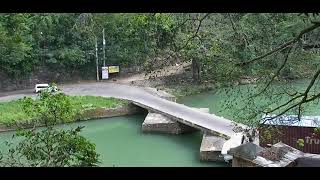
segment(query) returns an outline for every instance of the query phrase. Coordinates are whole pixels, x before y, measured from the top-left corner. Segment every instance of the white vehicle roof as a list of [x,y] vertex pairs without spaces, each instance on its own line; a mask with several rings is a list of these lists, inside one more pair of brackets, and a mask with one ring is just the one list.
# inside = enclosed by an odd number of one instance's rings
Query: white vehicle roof
[[49,84],[36,84],[36,86],[49,86]]

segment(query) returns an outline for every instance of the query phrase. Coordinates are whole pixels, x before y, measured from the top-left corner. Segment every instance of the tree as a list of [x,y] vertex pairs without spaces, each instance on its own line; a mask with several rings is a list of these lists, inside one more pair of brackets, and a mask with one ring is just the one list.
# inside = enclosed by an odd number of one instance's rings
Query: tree
[[[264,50],[263,54],[245,61],[236,64],[236,66],[241,66],[241,68],[246,68],[260,72],[254,76],[258,76],[258,85],[254,91],[247,95],[248,106],[244,107],[247,110],[249,105],[254,105],[254,99],[261,95],[270,96],[269,100],[265,99],[267,103],[262,107],[256,107],[254,115],[275,113],[278,115],[273,117],[276,118],[286,113],[289,113],[293,111],[297,114],[300,119],[303,107],[302,106],[306,103],[311,102],[316,99],[318,95],[313,87],[319,75],[319,71],[314,65],[318,64],[317,60],[319,49],[305,50],[302,44],[303,36],[307,34],[310,35],[320,27],[319,21],[312,21],[311,23],[307,21],[303,23],[302,20],[296,19],[296,23],[291,22],[290,27],[296,27],[292,34],[288,37],[287,29],[283,29],[283,38],[282,43],[269,51]],[[300,77],[299,67],[303,66],[308,69],[306,76],[312,78],[304,91],[298,90],[293,87],[287,87],[276,90],[270,86],[279,82],[280,81],[294,79],[293,75]],[[278,98],[278,103],[281,102],[279,98],[284,99],[284,102],[274,107],[274,98]],[[264,68],[265,65],[271,65],[271,68]],[[250,119],[254,119],[252,112]],[[284,24],[283,20],[278,22],[279,23]],[[266,70],[261,70],[263,68]]]
[[27,21],[30,15],[28,14],[1,14],[0,17],[0,71],[3,71],[12,76],[17,76],[30,73],[33,70],[32,67],[36,62],[36,61],[32,59],[32,54],[33,46],[32,48],[33,39],[30,35],[30,30],[28,26]]
[[[319,42],[318,38],[320,24],[319,23],[319,16],[306,16],[298,14],[286,13],[217,13],[203,14],[194,13],[190,14],[169,14],[175,20],[174,29],[173,43],[167,45],[172,51],[171,57],[178,57],[184,61],[192,61],[193,79],[197,82],[204,80],[214,80],[217,84],[221,84],[225,86],[232,86],[235,90],[239,81],[243,78],[247,77],[256,80],[255,88],[236,91],[235,99],[229,98],[225,100],[226,109],[235,109],[236,120],[256,128],[259,125],[262,114],[276,114],[275,118],[284,114],[297,114],[300,120],[301,115],[308,104],[316,103],[320,96],[317,86],[319,79]],[[292,80],[300,79],[301,78],[310,78],[309,83],[305,87],[298,89],[292,86],[286,85],[279,87],[279,83],[285,84]],[[159,59],[151,59],[149,63],[151,68],[156,69],[159,67],[151,66],[158,63]],[[243,105],[237,104],[239,96],[242,97]],[[162,65],[171,60],[161,59]],[[256,102],[262,100],[262,105]]]
[[[319,62],[319,18],[317,14],[306,16],[302,14],[286,13],[130,13],[73,13],[69,14],[61,13],[48,14],[44,13],[32,14],[0,14],[0,58],[0,70],[8,74],[10,73],[22,76],[23,72],[33,72],[33,66],[45,66],[58,70],[69,69],[71,75],[75,70],[94,75],[94,47],[96,40],[99,51],[102,47],[102,30],[105,29],[106,39],[106,54],[107,64],[118,64],[122,66],[138,66],[147,72],[154,70],[164,69],[169,65],[184,62],[191,62],[193,82],[202,83],[209,81],[226,86],[237,84],[243,77],[249,77],[257,80],[257,88],[248,94],[248,102],[243,109],[248,110],[246,119],[254,119],[254,114],[258,115],[265,112],[281,114],[280,110],[287,114],[290,109],[300,110],[300,114],[306,104],[314,102],[319,96],[313,87],[317,84],[317,73]],[[284,82],[304,77],[315,78],[315,81],[310,81],[310,90],[297,92],[294,88],[284,88],[280,94],[268,87],[280,82]],[[282,96],[288,96],[288,100],[282,104],[280,108],[271,106],[273,98],[263,106],[257,108],[253,98],[263,94],[277,93]],[[96,66],[101,67],[102,62]],[[98,52],[98,57],[103,56]]]
[[23,98],[23,108],[27,115],[33,118],[33,123],[40,125],[44,125],[44,129],[37,129],[25,130],[21,129],[13,136],[13,140],[18,139],[19,140],[17,144],[7,142],[8,148],[9,148],[8,152],[0,152],[0,166],[47,167],[59,167],[82,166],[97,166],[99,162],[98,158],[99,156],[95,150],[95,145],[79,134],[83,127],[78,127],[75,129],[64,130],[53,127],[58,124],[74,118],[75,112],[73,112],[71,103],[67,96],[60,92],[58,93],[42,92],[38,100],[34,100],[31,98]]

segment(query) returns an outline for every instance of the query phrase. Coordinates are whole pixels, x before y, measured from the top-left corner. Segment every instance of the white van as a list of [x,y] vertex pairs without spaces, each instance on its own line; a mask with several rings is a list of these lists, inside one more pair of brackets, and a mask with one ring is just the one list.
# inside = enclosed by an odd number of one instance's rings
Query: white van
[[35,87],[35,93],[39,93],[40,91],[48,89],[49,85],[50,84],[36,84]]

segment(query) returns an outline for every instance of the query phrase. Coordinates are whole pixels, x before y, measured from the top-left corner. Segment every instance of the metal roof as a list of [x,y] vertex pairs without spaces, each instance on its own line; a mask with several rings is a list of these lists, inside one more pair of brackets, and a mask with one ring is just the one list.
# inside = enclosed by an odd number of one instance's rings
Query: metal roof
[[268,120],[269,119],[276,116],[277,115],[263,115],[260,123],[265,122],[263,121],[267,120],[264,124],[271,125],[282,125],[289,126],[308,127],[320,127],[320,116],[302,116],[299,120],[297,115],[283,115],[271,120]]

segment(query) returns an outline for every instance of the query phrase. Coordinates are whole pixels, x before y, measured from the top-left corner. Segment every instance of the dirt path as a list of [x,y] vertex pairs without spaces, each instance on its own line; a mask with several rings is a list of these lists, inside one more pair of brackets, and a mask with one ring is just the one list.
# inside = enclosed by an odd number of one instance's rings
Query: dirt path
[[132,84],[136,81],[142,81],[144,80],[149,81],[149,79],[155,77],[155,78],[159,77],[163,77],[170,76],[176,74],[180,74],[184,72],[185,72],[185,68],[191,64],[190,62],[185,62],[187,63],[179,64],[178,64],[174,66],[170,66],[166,68],[161,70],[157,70],[153,71],[147,75],[143,73],[137,74],[129,77],[125,77],[117,78],[116,83],[125,84]]

